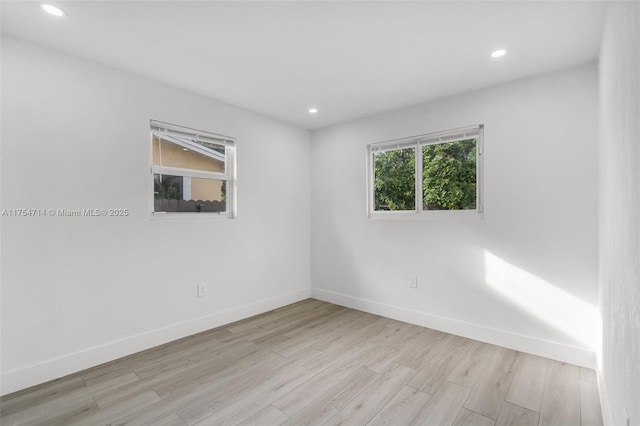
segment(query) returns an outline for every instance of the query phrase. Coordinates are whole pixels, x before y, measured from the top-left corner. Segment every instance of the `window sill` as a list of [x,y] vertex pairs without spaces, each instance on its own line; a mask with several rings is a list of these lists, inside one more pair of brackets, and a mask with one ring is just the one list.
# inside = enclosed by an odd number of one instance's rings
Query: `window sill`
[[181,222],[190,221],[195,222],[224,220],[229,219],[233,219],[227,212],[221,213],[165,213],[159,212],[150,214],[150,222]]
[[424,220],[451,221],[479,221],[483,220],[483,213],[476,210],[457,210],[453,211],[425,211],[418,213],[414,211],[377,211],[369,213],[369,219],[378,220],[406,220],[410,221],[415,220],[420,221]]

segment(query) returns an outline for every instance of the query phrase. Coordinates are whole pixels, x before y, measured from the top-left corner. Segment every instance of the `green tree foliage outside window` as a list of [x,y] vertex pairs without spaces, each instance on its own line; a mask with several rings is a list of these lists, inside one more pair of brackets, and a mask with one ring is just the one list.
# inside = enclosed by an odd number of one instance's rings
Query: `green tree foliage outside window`
[[[476,209],[476,139],[467,139],[459,141],[421,146],[422,160],[423,210],[459,210]],[[376,153],[374,155],[374,207],[375,211],[386,210],[398,211],[407,210],[415,210],[416,197],[415,195],[416,151],[413,147]]]
[[422,146],[423,162],[423,210],[463,210],[476,208],[476,139],[469,139],[454,142]]
[[375,210],[415,210],[415,152],[414,148],[404,149],[375,153],[374,161],[375,167],[375,181],[374,185],[375,201]]

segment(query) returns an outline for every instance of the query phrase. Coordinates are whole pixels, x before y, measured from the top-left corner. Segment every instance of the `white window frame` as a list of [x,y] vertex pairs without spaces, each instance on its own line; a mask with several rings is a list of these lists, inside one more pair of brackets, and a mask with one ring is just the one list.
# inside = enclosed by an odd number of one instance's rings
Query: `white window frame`
[[[155,120],[150,120],[150,206],[150,215],[152,220],[163,220],[167,221],[182,220],[195,220],[223,218],[233,219],[237,217],[236,189],[236,149],[235,138]],[[156,212],[154,201],[154,179],[156,174],[181,176],[186,179],[199,178],[226,181],[226,210],[222,212]],[[153,165],[153,136],[164,137],[162,136],[185,138],[217,144],[225,147],[225,169],[224,173],[157,165]],[[192,142],[173,139],[177,144],[196,152],[204,152],[201,145]]]
[[[366,211],[369,218],[396,219],[451,219],[482,218],[484,212],[483,185],[484,129],[484,124],[471,126],[399,139],[386,141],[367,145],[367,207]],[[422,146],[453,142],[472,138],[476,138],[476,208],[465,210],[423,210],[422,165]],[[399,150],[413,147],[415,155],[415,197],[416,205],[414,210],[392,211],[375,210],[375,153]]]
[[187,200],[187,201],[191,199],[191,177],[187,176],[183,176],[183,200]]

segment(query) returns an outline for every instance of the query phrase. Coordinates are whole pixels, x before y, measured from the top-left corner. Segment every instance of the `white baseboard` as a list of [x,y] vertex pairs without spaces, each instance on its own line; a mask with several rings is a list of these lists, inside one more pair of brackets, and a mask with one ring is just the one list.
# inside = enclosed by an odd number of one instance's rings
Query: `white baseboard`
[[596,365],[595,353],[587,349],[513,333],[507,331],[490,328],[450,318],[435,315],[420,311],[405,308],[325,290],[318,288],[311,288],[311,297],[328,302],[401,321],[418,325],[476,340],[519,351],[585,367],[595,369]]
[[0,394],[3,395],[68,375],[113,360],[178,339],[278,308],[310,297],[310,289],[303,289],[260,301],[160,328],[89,348],[36,364],[2,373],[0,380]]

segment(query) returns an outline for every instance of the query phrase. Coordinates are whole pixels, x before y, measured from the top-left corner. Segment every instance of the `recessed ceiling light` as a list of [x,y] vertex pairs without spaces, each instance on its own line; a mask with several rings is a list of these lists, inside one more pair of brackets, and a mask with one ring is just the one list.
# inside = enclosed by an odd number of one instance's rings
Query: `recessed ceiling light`
[[48,4],[43,4],[42,7],[45,11],[55,16],[60,17],[65,15],[65,13],[60,9],[52,5]]
[[498,49],[500,50],[496,50],[491,53],[491,57],[494,58],[499,58],[505,55],[506,54],[506,50],[502,49]]
[[312,114],[316,114],[318,111],[318,109],[316,108],[311,108],[307,111]]
[[181,149],[184,151],[188,151],[188,149],[186,148]]

